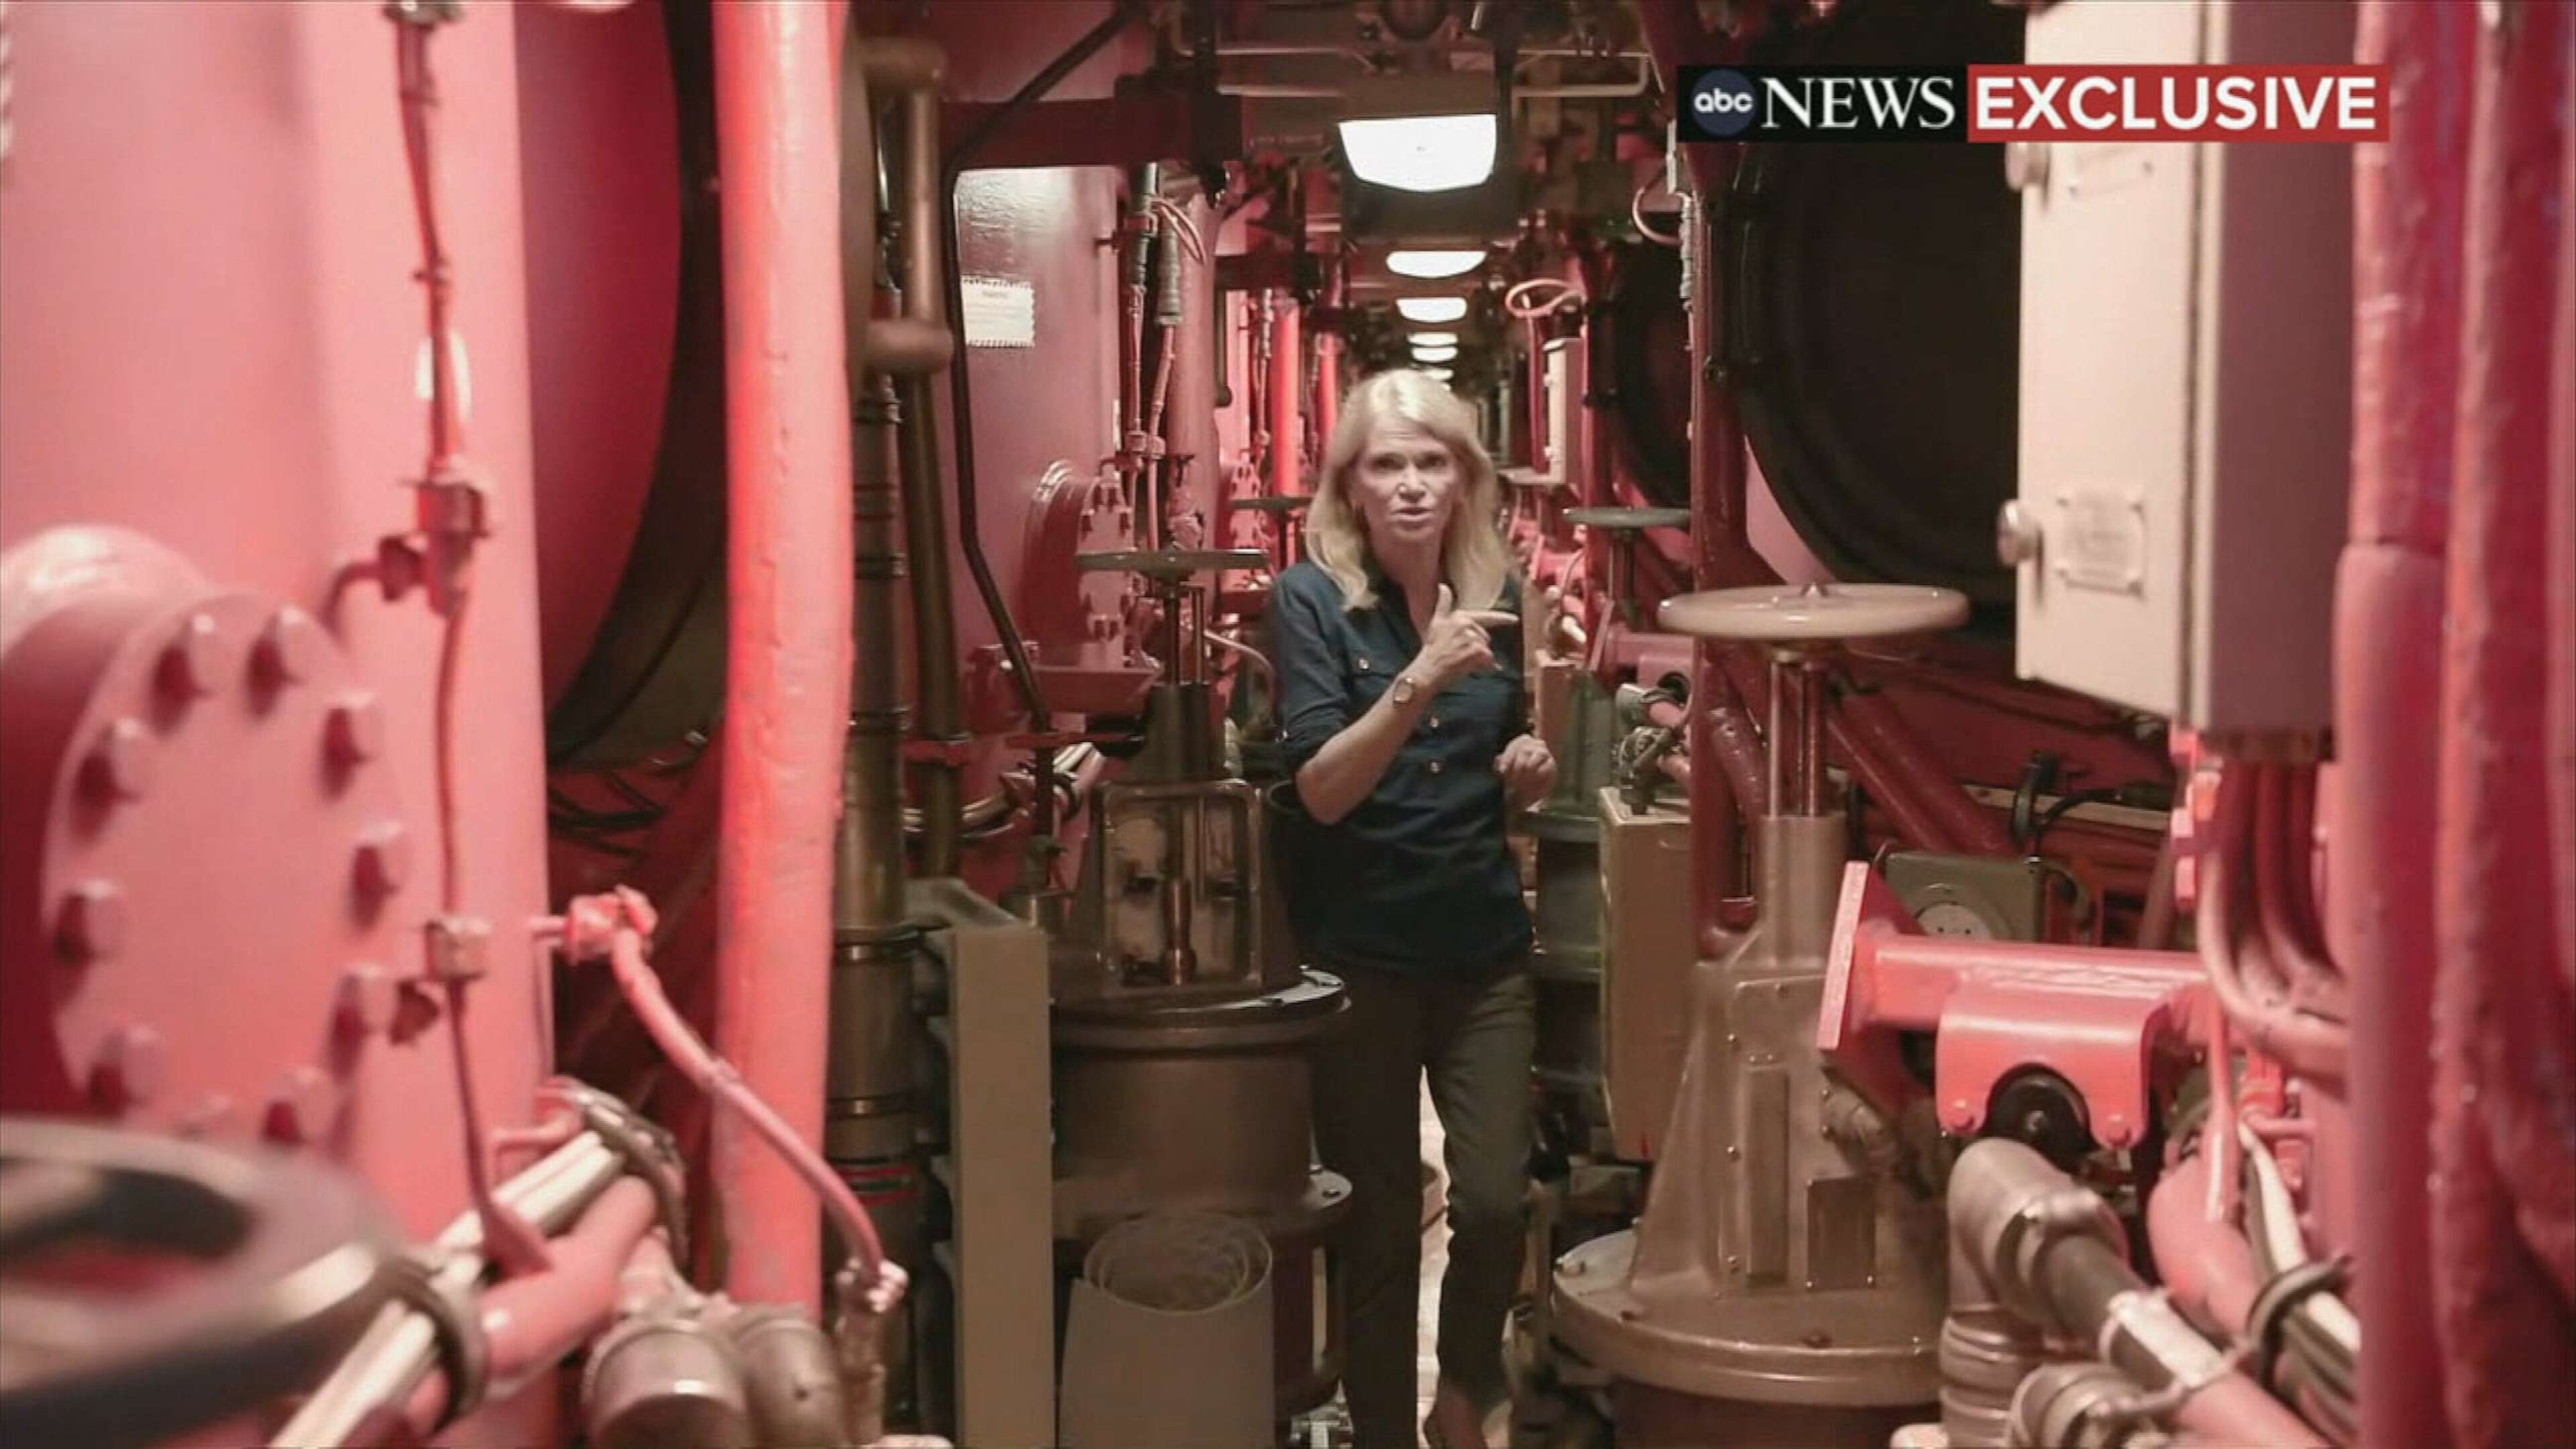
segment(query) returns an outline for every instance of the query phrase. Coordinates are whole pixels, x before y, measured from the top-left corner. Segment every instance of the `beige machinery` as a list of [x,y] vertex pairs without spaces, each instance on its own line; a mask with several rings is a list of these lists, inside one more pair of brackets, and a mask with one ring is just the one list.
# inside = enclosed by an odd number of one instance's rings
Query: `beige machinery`
[[[1673,632],[1766,645],[1771,653],[1770,800],[1757,837],[1759,920],[1729,955],[1694,967],[1686,1050],[1643,1215],[1635,1229],[1580,1245],[1556,1264],[1552,1309],[1556,1338],[1610,1380],[1622,1446],[1879,1446],[1936,1398],[1946,1256],[1940,1203],[1914,1172],[1897,1128],[1829,1077],[1812,1046],[1846,845],[1844,820],[1828,801],[1821,734],[1824,657],[1836,641],[1950,628],[1966,617],[1965,599],[1953,591],[1900,586],[1831,585],[1713,591],[1665,602],[1660,621]],[[1793,699],[1797,725],[1783,725]]]
[[1348,1007],[1342,984],[1277,949],[1264,891],[1267,823],[1260,791],[1224,767],[1211,686],[1196,673],[1204,652],[1204,602],[1192,580],[1265,562],[1258,550],[1167,551],[1084,554],[1083,568],[1138,573],[1162,607],[1165,677],[1149,693],[1143,746],[1122,777],[1095,792],[1093,828],[1071,914],[1052,959],[1056,1124],[1054,1219],[1060,1267],[1070,1273],[1105,1231],[1146,1212],[1207,1211],[1251,1220],[1270,1245],[1272,1279],[1275,1415],[1283,1419],[1327,1401],[1340,1377],[1339,1295],[1326,1246],[1351,1207],[1350,1183],[1312,1165],[1310,1049]]

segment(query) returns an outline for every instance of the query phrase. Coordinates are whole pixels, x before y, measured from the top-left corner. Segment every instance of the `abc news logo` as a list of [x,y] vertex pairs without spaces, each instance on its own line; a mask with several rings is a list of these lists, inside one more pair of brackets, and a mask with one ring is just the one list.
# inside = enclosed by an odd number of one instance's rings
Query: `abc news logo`
[[1820,68],[1690,67],[1680,72],[1684,139],[1708,141],[1967,141],[1966,72],[1959,68]]
[[2057,64],[2053,65],[1978,65],[1951,68],[1688,67],[1678,73],[1683,139],[1704,142],[1946,142],[2073,141],[2355,142],[2388,139],[2387,66],[2348,64],[2237,66],[2217,65]]

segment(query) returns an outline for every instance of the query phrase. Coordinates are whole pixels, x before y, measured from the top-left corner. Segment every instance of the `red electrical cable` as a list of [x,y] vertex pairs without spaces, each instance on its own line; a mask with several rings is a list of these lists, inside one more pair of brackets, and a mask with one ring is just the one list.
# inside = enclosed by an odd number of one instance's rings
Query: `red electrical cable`
[[669,1061],[718,1106],[741,1117],[817,1196],[857,1269],[857,1284],[871,1310],[883,1314],[901,1299],[906,1279],[902,1268],[887,1261],[871,1219],[850,1188],[740,1076],[733,1066],[709,1050],[666,996],[649,961],[645,941],[655,919],[651,905],[637,891],[621,888],[614,895],[582,897],[571,902],[561,923],[567,955],[576,960],[607,959],[623,997]]

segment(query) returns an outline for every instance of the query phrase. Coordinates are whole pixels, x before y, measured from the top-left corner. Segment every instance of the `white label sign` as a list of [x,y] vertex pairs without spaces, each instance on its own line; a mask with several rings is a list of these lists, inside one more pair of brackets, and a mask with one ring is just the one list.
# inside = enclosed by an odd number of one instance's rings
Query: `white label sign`
[[976,348],[1033,348],[1035,344],[1034,289],[1025,283],[993,278],[968,276],[962,280],[962,324],[966,346]]

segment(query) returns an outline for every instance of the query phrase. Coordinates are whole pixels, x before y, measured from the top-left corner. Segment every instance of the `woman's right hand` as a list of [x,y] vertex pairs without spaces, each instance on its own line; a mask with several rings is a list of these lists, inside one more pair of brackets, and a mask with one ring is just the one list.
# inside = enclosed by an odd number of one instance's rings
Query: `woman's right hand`
[[1428,676],[1425,686],[1436,691],[1470,675],[1496,667],[1488,630],[1517,623],[1516,615],[1500,610],[1456,610],[1453,591],[1445,582],[1438,587],[1434,612],[1413,666]]

